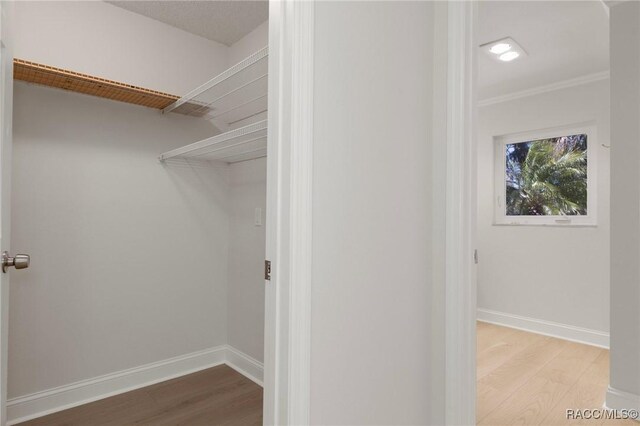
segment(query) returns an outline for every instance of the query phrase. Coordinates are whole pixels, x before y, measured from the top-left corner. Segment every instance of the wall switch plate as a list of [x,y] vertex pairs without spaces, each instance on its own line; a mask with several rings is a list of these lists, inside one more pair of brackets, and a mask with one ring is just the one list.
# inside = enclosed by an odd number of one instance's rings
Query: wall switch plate
[[257,207],[254,211],[254,225],[258,227],[258,226],[262,226],[262,208]]

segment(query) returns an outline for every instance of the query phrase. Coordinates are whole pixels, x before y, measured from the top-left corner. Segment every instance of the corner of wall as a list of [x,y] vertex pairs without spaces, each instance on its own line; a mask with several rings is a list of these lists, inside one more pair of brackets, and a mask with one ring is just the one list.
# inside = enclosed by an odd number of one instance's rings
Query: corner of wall
[[[621,411],[635,411],[636,413],[640,412],[640,395],[637,395],[616,389],[609,386],[607,391],[606,398],[605,407],[612,410]],[[636,420],[640,421],[640,416]]]

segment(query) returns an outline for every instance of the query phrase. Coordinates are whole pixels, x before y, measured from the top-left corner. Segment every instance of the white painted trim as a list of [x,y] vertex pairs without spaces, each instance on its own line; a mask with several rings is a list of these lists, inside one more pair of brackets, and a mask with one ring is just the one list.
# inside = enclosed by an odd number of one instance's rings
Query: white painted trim
[[[2,1],[0,7],[0,202],[0,245],[3,250],[11,251],[11,203],[12,149],[13,145],[12,132],[13,102],[13,27],[15,20],[13,1]],[[9,332],[9,312],[10,274],[3,274],[0,278],[0,425],[5,426],[7,418],[8,360]]]
[[609,347],[609,333],[575,326],[527,317],[506,313],[485,309],[478,308],[477,313],[477,317],[478,321],[490,323],[562,339],[608,349]]
[[290,381],[288,415],[289,425],[306,425],[310,423],[311,312],[312,250],[313,117],[314,57],[314,12],[315,6],[313,2],[298,2],[294,9],[294,30],[296,35],[293,40],[292,90],[291,157],[291,223],[290,246],[291,250],[290,275],[291,279],[290,294],[289,340],[290,344],[289,355]]
[[280,219],[281,219],[280,207],[282,195],[282,175],[287,171],[282,171],[281,129],[283,120],[281,109],[285,109],[281,102],[281,67],[284,38],[281,22],[284,18],[283,2],[269,0],[269,40],[268,113],[267,174],[265,224],[266,235],[265,258],[271,262],[271,280],[265,280],[265,315],[263,421],[263,425],[275,425],[280,409],[282,388],[280,384],[286,381],[279,378],[281,362],[286,368],[286,362],[281,360],[281,340],[279,331],[281,327],[280,302],[281,297],[280,286],[280,270],[282,262],[280,258],[280,248],[282,244]]
[[446,249],[445,316],[446,326],[445,349],[446,353],[445,368],[445,421],[447,425],[475,425],[476,384],[475,327],[476,320],[475,279],[476,272],[473,257],[475,242],[475,232],[476,162],[474,136],[475,104],[475,30],[476,8],[474,2],[449,2],[448,7],[447,118],[446,187]]
[[263,363],[260,362],[235,348],[231,346],[227,345],[225,355],[225,364],[232,368],[241,374],[253,381],[258,385],[263,386]]
[[266,283],[265,302],[265,386],[263,419],[264,425],[298,425],[309,424],[310,382],[310,369],[311,271],[313,131],[314,1],[270,1],[269,113],[268,122],[269,133],[267,179],[267,258],[272,261],[271,280]]
[[520,91],[504,95],[485,99],[479,101],[477,106],[482,107],[515,100],[554,91],[573,87],[609,79],[610,73],[608,70],[571,79]]
[[227,344],[184,355],[93,378],[11,399],[7,403],[8,425],[12,425],[49,414],[95,401],[189,374],[219,365],[226,364],[251,380],[262,386],[263,364]]
[[[616,389],[609,386],[606,395],[605,407],[608,409],[621,411],[622,410],[635,410],[636,412],[640,411],[640,395],[637,395]],[[640,421],[638,417],[637,421]]]

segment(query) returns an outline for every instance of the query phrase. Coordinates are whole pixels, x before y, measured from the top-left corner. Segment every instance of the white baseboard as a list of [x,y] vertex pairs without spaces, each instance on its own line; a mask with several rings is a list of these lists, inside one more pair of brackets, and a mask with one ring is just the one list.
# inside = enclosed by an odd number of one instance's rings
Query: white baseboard
[[[625,410],[635,410],[636,412],[640,411],[640,395],[636,395],[613,388],[609,386],[607,391],[606,398],[605,407],[609,409],[618,411]],[[635,420],[640,421],[640,418]]]
[[7,403],[7,424],[11,425],[84,404],[171,379],[223,364],[227,364],[246,377],[262,386],[263,368],[261,363],[234,348],[226,345],[216,347],[168,359],[74,383],[67,385],[11,399]]
[[225,363],[230,367],[237,371],[241,374],[250,379],[259,385],[263,387],[263,364],[233,347],[227,346],[226,358]]
[[490,323],[563,339],[609,349],[609,333],[542,320],[478,308],[477,313],[477,317],[478,321]]

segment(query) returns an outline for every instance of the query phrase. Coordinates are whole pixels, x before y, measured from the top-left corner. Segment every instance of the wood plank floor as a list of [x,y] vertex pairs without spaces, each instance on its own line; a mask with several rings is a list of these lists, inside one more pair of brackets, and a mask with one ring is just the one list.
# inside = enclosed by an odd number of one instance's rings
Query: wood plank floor
[[609,351],[604,349],[490,324],[479,322],[477,326],[477,422],[481,425],[620,425],[639,426],[636,422],[629,420],[567,420],[566,409],[602,409],[609,379]]
[[222,365],[178,378],[42,417],[20,424],[33,426],[38,425],[108,425],[119,426],[136,424],[159,425],[191,425],[195,426],[226,425],[237,425],[241,426],[262,425],[262,388],[226,365]]

